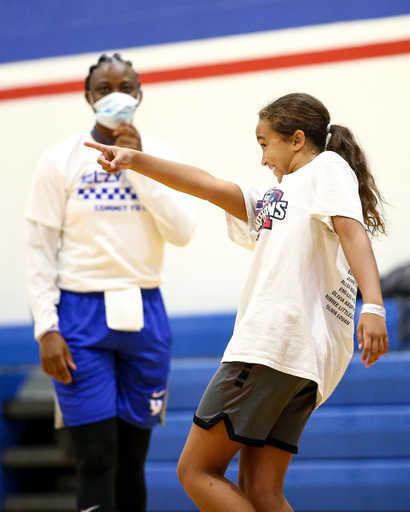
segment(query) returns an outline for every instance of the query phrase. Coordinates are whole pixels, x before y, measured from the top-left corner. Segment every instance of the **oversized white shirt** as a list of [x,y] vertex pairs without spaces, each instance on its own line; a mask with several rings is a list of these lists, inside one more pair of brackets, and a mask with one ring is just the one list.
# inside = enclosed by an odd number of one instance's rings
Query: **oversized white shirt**
[[357,287],[332,223],[331,216],[346,216],[363,224],[362,206],[358,192],[358,182],[354,172],[343,158],[333,152],[323,152],[308,164],[291,174],[285,175],[278,186],[270,189],[258,187],[241,187],[247,208],[248,224],[227,214],[228,234],[233,241],[256,251],[241,295],[234,332],[221,361],[242,361],[265,365],[285,373],[312,380],[318,383],[317,407],[328,398],[345,372],[353,352],[354,311]]
[[[163,250],[165,241],[181,246],[186,244],[192,236],[196,221],[196,216],[191,198],[130,170],[111,175],[106,173],[96,161],[98,154],[95,150],[84,146],[84,142],[93,140],[90,132],[82,132],[45,151],[40,159],[35,172],[33,185],[24,216],[28,219],[28,270],[30,299],[35,322],[35,337],[59,322],[55,305],[59,303],[59,289],[80,292],[123,290],[137,286],[141,288],[154,288],[162,283]],[[179,155],[176,149],[169,143],[142,136],[143,151],[160,158],[178,161]]]

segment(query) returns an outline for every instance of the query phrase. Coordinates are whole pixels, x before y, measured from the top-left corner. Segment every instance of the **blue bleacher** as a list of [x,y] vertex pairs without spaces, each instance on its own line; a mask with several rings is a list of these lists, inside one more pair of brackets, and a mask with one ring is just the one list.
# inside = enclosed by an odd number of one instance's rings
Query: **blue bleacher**
[[[390,461],[381,460],[367,461],[327,461],[319,463],[315,461],[292,462],[288,471],[285,487],[287,499],[296,512],[339,512],[356,511],[365,512],[410,511],[409,502],[410,462],[401,459]],[[147,466],[147,479],[149,491],[149,511],[161,512],[194,511],[198,510],[187,496],[179,489],[175,473],[175,466],[171,463],[150,462]],[[232,464],[225,475],[234,482],[237,470],[236,464]]]
[[[301,438],[298,455],[293,458],[285,483],[286,495],[296,512],[342,511],[371,512],[410,511],[410,351],[399,350],[402,346],[398,338],[399,307],[392,298],[385,301],[391,348],[390,352],[370,368],[365,368],[360,359],[360,353],[356,353],[338,388],[324,405],[314,412]],[[214,352],[223,337],[227,342],[234,318],[224,317],[223,332],[218,333],[217,321],[205,317],[191,319],[193,339],[185,339],[178,330],[178,324],[174,324],[178,356],[172,361],[167,419],[165,427],[158,427],[154,430],[147,465],[147,479],[149,490],[149,508],[150,512],[173,511],[197,511],[196,507],[184,493],[176,477],[176,463],[192,424],[192,416],[206,386],[219,364],[219,357],[204,357]],[[237,471],[237,456],[228,469],[227,476],[235,482]],[[193,351],[195,357],[180,357],[183,353],[188,354]],[[356,322],[362,302],[358,301]]]
[[[388,354],[373,367],[365,369],[360,361],[360,355],[355,355],[342,381],[330,399],[313,414],[305,430],[300,445],[300,451],[297,458],[310,458],[321,459],[325,458],[402,457],[410,457],[410,389],[408,385],[410,376],[410,352]],[[171,373],[170,396],[165,428],[155,428],[150,454],[150,460],[172,460],[180,453],[192,422],[193,413],[209,380],[209,376],[218,368],[219,360],[205,360],[203,366],[199,360],[191,360],[196,377],[195,382],[185,378],[187,374],[184,367],[190,360],[184,361],[182,367],[179,360],[173,360]],[[394,374],[395,378],[387,390],[391,392],[391,402],[386,401],[385,378],[390,374]],[[396,373],[396,367],[407,368],[407,375]],[[350,390],[358,382],[353,402]],[[189,387],[189,392],[185,393],[184,387]],[[350,434],[352,430],[356,431],[354,437]],[[356,379],[357,375],[361,376],[360,381]],[[366,393],[371,387],[372,393]]]
[[[410,511],[410,352],[391,351],[374,366],[366,369],[360,361],[360,353],[355,355],[343,379],[330,399],[313,414],[301,438],[298,455],[293,458],[286,481],[286,496],[297,512],[342,511],[370,512],[375,511]],[[195,408],[208,382],[219,364],[219,358],[186,358],[173,360],[170,383],[170,395],[166,425],[154,429],[147,465],[147,478],[149,489],[149,511],[193,511],[198,510],[184,494],[175,473],[176,463],[190,429]],[[229,468],[227,476],[236,480],[237,462],[235,459]]]
[[[301,438],[298,455],[293,457],[285,483],[286,496],[296,512],[381,512],[410,511],[410,352],[398,337],[399,306],[392,298],[386,301],[391,351],[371,367],[366,369],[360,360],[360,353],[356,352],[340,384],[326,403],[314,412]],[[171,325],[174,335],[174,356],[171,367],[170,388],[166,426],[154,428],[147,464],[147,479],[149,494],[148,512],[180,512],[198,510],[180,486],[176,474],[177,461],[192,424],[192,417],[206,386],[219,365],[220,357],[233,329],[234,314],[171,318]],[[31,326],[0,330],[0,392],[1,398],[9,398],[14,395],[30,373],[30,368],[38,364],[37,345],[33,342]],[[228,468],[227,477],[236,481],[237,456]],[[0,441],[6,436],[0,422]],[[12,442],[12,435],[8,434],[8,443]]]

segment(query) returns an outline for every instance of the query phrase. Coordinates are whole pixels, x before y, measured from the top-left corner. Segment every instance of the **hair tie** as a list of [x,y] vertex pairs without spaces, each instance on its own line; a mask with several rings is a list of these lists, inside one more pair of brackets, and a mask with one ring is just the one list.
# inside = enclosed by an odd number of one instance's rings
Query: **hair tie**
[[332,124],[330,121],[326,128],[326,138],[325,145],[324,149],[326,150],[332,136],[332,133],[330,132],[332,125]]

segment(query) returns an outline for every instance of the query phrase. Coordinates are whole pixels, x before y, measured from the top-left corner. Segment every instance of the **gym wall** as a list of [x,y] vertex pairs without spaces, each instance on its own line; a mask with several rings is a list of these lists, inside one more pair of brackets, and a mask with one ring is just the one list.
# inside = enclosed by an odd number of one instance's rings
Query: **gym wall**
[[[166,2],[162,0],[110,2],[106,1],[36,2],[18,0],[0,4],[0,132],[3,185],[0,189],[0,237],[2,244],[0,255],[0,325],[22,325],[31,323],[25,272],[25,223],[23,215],[36,162],[44,150],[71,135],[93,126],[93,113],[83,97],[82,81],[101,53],[119,51],[141,74],[144,98],[134,118],[137,128],[148,135],[170,141],[179,149],[184,162],[199,166],[221,177],[241,183],[276,184],[268,168],[260,166],[261,153],[254,136],[258,110],[266,103],[288,92],[303,91],[318,96],[330,110],[333,122],[350,127],[366,150],[379,186],[389,204],[390,236],[372,242],[382,274],[410,258],[410,203],[408,196],[410,181],[406,151],[410,137],[410,5],[409,1],[297,0],[291,2],[266,0],[240,1],[216,0]],[[192,242],[184,248],[167,247],[163,292],[169,313],[174,316],[234,312],[252,254],[228,241],[224,212],[207,203],[194,199],[198,215],[198,225]]]

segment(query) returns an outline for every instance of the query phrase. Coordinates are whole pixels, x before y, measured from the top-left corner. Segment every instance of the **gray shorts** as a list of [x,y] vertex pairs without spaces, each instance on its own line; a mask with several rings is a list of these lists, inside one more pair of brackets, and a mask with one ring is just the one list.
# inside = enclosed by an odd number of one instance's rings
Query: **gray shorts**
[[310,380],[286,374],[263,365],[238,362],[222,363],[210,382],[202,398],[194,417],[194,424],[208,430],[223,419],[230,439],[249,446],[262,447],[266,444],[296,454],[298,450],[298,443],[303,430],[315,406],[317,390],[317,384]]

